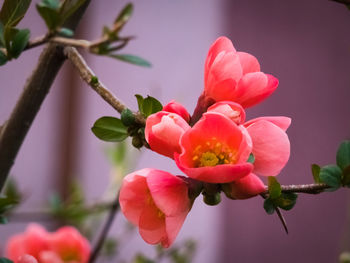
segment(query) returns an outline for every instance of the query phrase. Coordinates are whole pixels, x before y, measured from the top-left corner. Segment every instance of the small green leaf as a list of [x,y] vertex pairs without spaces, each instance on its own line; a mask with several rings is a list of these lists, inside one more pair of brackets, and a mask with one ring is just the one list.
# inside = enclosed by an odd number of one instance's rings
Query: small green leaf
[[59,8],[59,3],[57,0],[51,1],[47,0],[43,0],[38,4],[36,6],[37,10],[42,18],[43,18],[49,30],[53,31],[54,30],[60,25]]
[[115,20],[114,24],[118,23],[125,24],[130,18],[133,12],[133,5],[132,3],[128,3],[122,10],[119,14],[117,18]]
[[137,94],[135,96],[137,99],[138,104],[138,108],[141,113],[143,112],[143,103],[144,99],[141,95]]
[[92,126],[92,131],[95,135],[97,137],[102,140],[112,142],[118,142],[122,141],[128,137],[127,129],[123,124],[120,119],[119,119],[112,117],[102,117],[95,122],[93,128]]
[[86,1],[87,0],[65,0],[62,5],[59,11],[61,20],[60,24],[62,25],[65,21],[81,7]]
[[343,170],[350,166],[350,141],[343,141],[339,147],[337,153],[336,157],[337,165]]
[[161,111],[163,107],[161,103],[156,99],[154,97],[148,96],[143,101],[143,111],[142,113],[147,117],[152,114],[157,112]]
[[253,154],[251,153],[247,161],[248,162],[253,164],[255,162],[255,158]]
[[264,206],[263,204],[265,210],[267,214],[273,214],[275,210],[275,206],[273,202],[270,198],[266,198],[268,199],[265,199],[264,204]]
[[8,222],[7,218],[4,216],[0,215],[0,224],[7,224]]
[[12,263],[14,262],[6,258],[0,258],[0,263]]
[[136,65],[146,67],[151,67],[151,63],[150,63],[144,59],[140,57],[134,55],[126,54],[108,54],[108,56],[122,61],[130,63]]
[[58,32],[58,34],[64,37],[70,38],[73,37],[74,33],[75,32],[68,28],[63,28],[65,27],[61,28],[60,29]]
[[7,51],[7,57],[9,61],[12,57],[11,50],[12,43],[14,38],[20,30],[16,28],[10,27],[6,27],[4,33],[5,46]]
[[17,58],[18,58],[24,49],[27,45],[30,37],[30,31],[27,29],[22,29],[24,30],[19,30],[12,40],[12,43],[10,51],[12,57]]
[[274,201],[275,205],[276,205],[281,208],[285,210],[289,210],[293,208],[296,203],[297,197],[298,197],[297,194],[293,193],[282,193],[280,197],[276,200]]
[[0,66],[1,66],[7,63],[8,60],[6,55],[0,50]]
[[5,47],[4,31],[4,27],[2,23],[0,21],[0,47]]
[[312,164],[311,167],[312,173],[314,180],[315,183],[322,183],[321,179],[320,178],[320,172],[321,168],[320,166],[316,164]]
[[127,126],[127,127],[135,124],[135,117],[133,112],[129,109],[125,109],[121,114],[121,120],[124,125]]
[[90,85],[91,84],[95,85],[98,84],[99,81],[97,76],[92,76],[90,81]]
[[279,183],[275,177],[271,176],[269,176],[268,179],[268,188],[269,194],[271,199],[275,199],[279,197],[281,194],[281,187]]
[[320,177],[321,181],[331,187],[333,188],[329,189],[327,190],[333,191],[337,189],[341,186],[342,172],[340,168],[338,166],[334,165],[328,165],[323,167],[322,166],[320,173]]
[[22,19],[30,6],[31,0],[5,0],[0,11],[0,20],[4,26],[5,27],[13,27],[17,25]]

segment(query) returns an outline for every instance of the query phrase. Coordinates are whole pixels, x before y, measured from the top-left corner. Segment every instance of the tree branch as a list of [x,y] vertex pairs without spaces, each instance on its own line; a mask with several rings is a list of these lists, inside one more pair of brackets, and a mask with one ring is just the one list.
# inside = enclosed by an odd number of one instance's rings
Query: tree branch
[[106,222],[102,230],[94,248],[91,255],[90,259],[89,259],[88,263],[94,263],[98,256],[101,250],[106,238],[111,226],[118,211],[120,207],[119,202],[119,192],[114,201],[110,211]]
[[[79,73],[82,79],[95,91],[109,104],[116,110],[120,113],[127,108],[120,100],[115,97],[113,93],[104,86],[104,84],[99,81],[92,70],[88,66],[83,58],[75,48],[71,47],[67,47],[63,50],[65,54],[72,63]],[[145,126],[145,120],[141,114],[135,113],[134,114],[137,122]]]
[[[318,194],[325,190],[325,189],[330,188],[328,185],[321,183],[323,184],[312,184],[292,185],[281,185],[282,192],[287,193],[299,193],[314,194]],[[261,193],[265,195],[268,194],[268,191],[267,186],[265,192]]]
[[[1,191],[24,139],[30,127],[55,78],[65,59],[62,46],[55,44],[49,44],[44,50],[41,55],[38,63],[32,74],[26,83],[23,91],[19,99],[6,124],[2,129],[0,136],[0,191]],[[65,26],[70,28],[75,29],[91,0],[87,0],[81,7],[67,22]]]

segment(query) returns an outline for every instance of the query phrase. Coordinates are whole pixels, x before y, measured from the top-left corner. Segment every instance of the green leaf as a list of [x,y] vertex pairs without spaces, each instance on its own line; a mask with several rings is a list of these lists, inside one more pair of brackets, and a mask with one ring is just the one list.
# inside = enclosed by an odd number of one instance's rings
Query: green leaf
[[4,216],[0,215],[0,224],[7,224],[8,222],[7,218]]
[[298,197],[297,194],[293,193],[282,193],[280,197],[276,200],[274,200],[275,205],[276,205],[281,208],[285,210],[289,210],[293,208],[296,203],[297,197]]
[[144,99],[141,95],[137,94],[135,96],[137,100],[138,104],[138,108],[141,113],[143,112],[143,103]]
[[255,162],[255,158],[253,154],[251,153],[247,161],[248,162],[253,164]]
[[58,10],[60,7],[60,1],[58,0],[41,0],[41,1],[38,5],[47,7],[54,10]]
[[135,117],[133,112],[129,109],[125,109],[121,114],[121,120],[124,125],[127,126],[127,127],[135,124]]
[[273,214],[275,210],[275,206],[273,202],[270,198],[266,198],[268,199],[265,199],[264,204],[263,206],[266,212],[266,213],[271,214]]
[[268,179],[268,188],[269,194],[271,199],[275,199],[279,197],[281,194],[281,187],[279,183],[275,177],[271,176],[269,176]]
[[85,0],[65,0],[62,5],[59,11],[60,15],[60,19],[61,21],[60,25],[61,25],[73,14],[87,1]]
[[13,27],[17,25],[22,19],[30,6],[31,0],[4,0],[3,6],[2,7],[0,11],[0,20],[4,26],[5,27]]
[[1,66],[7,63],[8,60],[6,55],[0,50],[0,66]]
[[7,52],[7,57],[9,61],[12,57],[11,50],[12,42],[17,33],[20,31],[19,29],[11,27],[6,27],[4,33],[5,46],[8,53]]
[[321,181],[331,187],[333,188],[327,190],[333,191],[337,189],[341,186],[342,182],[341,183],[342,176],[342,172],[340,168],[338,166],[334,165],[329,165],[322,167],[320,173],[320,177]]
[[19,30],[14,37],[12,41],[12,44],[10,50],[11,56],[15,58],[18,58],[24,49],[27,45],[30,37],[30,31],[27,29],[22,29],[24,30]]
[[133,5],[132,3],[128,3],[122,10],[119,14],[117,18],[115,20],[114,24],[118,23],[125,24],[130,18],[133,12]]
[[0,258],[0,263],[12,263],[14,262],[6,258]]
[[119,119],[112,117],[102,117],[95,122],[93,128],[92,126],[92,131],[95,135],[97,137],[102,140],[112,142],[118,142],[122,141],[128,137],[127,129],[123,124],[120,119]]
[[152,114],[157,112],[161,111],[163,107],[161,103],[156,99],[154,97],[148,96],[143,101],[143,111],[142,113],[147,117]]
[[320,178],[320,172],[321,168],[320,166],[316,164],[312,164],[311,167],[312,173],[314,180],[315,183],[322,183],[321,179]]
[[43,18],[49,30],[53,31],[54,30],[59,26],[60,22],[59,14],[58,12],[58,8],[54,2],[44,1],[43,1],[36,5],[37,10],[42,18]]
[[343,141],[339,147],[337,153],[336,157],[337,165],[343,170],[350,166],[350,141]]
[[60,28],[60,31],[59,29],[58,34],[64,37],[70,38],[73,37],[74,33],[75,32],[68,28]]
[[4,191],[5,196],[10,199],[15,200],[19,202],[22,198],[22,195],[18,188],[17,184],[15,180],[11,178],[10,177],[6,183]]
[[5,47],[4,31],[4,27],[2,23],[0,21],[0,47]]
[[146,67],[151,67],[151,63],[140,57],[134,55],[126,54],[108,54],[108,56],[122,61],[130,63],[136,65]]

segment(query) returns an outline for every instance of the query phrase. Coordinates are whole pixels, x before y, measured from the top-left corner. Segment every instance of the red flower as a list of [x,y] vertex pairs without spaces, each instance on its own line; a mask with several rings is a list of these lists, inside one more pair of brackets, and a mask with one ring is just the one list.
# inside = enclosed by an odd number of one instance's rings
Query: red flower
[[180,116],[177,114],[164,111],[161,111],[156,113],[149,116],[146,121],[145,134],[146,141],[147,141],[153,151],[171,158],[173,158],[174,152],[180,152],[179,140],[181,136],[186,130],[190,128],[189,124]]
[[126,218],[134,224],[138,226],[141,237],[149,244],[155,244],[159,243],[164,247],[169,247],[174,241],[190,209],[191,205],[188,195],[188,189],[187,185],[182,179],[164,171],[147,168],[129,174],[124,178],[119,199],[121,209]]
[[184,106],[183,106],[179,103],[174,100],[171,101],[163,107],[162,111],[165,111],[175,113],[182,117],[186,122],[189,122],[190,120],[190,115]]
[[260,71],[260,66],[258,61],[253,55],[243,52],[237,52],[228,38],[224,37],[219,37],[212,45],[209,50],[205,64],[205,84],[204,95],[213,99],[216,101],[233,101],[239,103],[245,108],[250,107],[262,101],[270,95],[278,87],[278,80],[271,75],[266,74]]
[[237,125],[229,119],[221,114],[211,113],[206,113],[192,128],[187,130],[182,136],[180,140],[181,150],[181,154],[175,154],[175,160],[177,165],[185,174],[194,179],[211,183],[226,183],[234,181],[247,175],[252,171],[253,165],[247,162],[251,151],[251,140],[245,128]]

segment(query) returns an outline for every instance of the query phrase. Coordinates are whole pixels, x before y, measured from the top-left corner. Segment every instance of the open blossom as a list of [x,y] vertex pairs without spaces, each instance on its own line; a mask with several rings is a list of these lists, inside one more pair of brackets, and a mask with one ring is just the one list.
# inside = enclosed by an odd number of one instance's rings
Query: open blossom
[[291,122],[290,118],[281,116],[271,117],[260,117],[244,123],[244,110],[239,104],[228,101],[223,101],[215,104],[208,108],[208,112],[213,112],[223,114],[237,124],[245,126],[252,140],[252,153],[254,157],[254,171],[250,175],[234,182],[230,184],[231,190],[231,197],[237,199],[242,199],[250,197],[265,191],[265,187],[262,181],[255,174],[266,176],[274,176],[278,175],[288,161],[290,153],[290,143],[286,131]]
[[229,39],[225,37],[219,37],[212,45],[209,50],[205,64],[205,84],[204,95],[218,101],[228,100],[236,102],[240,104],[245,108],[250,107],[260,102],[272,94],[278,85],[278,81],[274,76],[260,72],[260,65],[258,61],[253,55],[243,52],[237,52]]
[[11,237],[7,244],[6,251],[7,256],[16,263],[35,262],[32,258],[36,259],[40,263],[87,263],[90,255],[90,246],[88,241],[73,227],[63,227],[52,233],[47,232],[44,228],[36,224],[30,224],[25,232]]
[[206,113],[192,128],[187,130],[180,139],[181,150],[181,154],[175,154],[175,160],[178,167],[189,177],[202,181],[212,183],[226,183],[234,181],[247,175],[252,171],[253,165],[247,162],[252,149],[251,140],[249,135],[243,126],[239,126],[223,115],[214,113]]
[[182,117],[186,122],[189,122],[190,120],[190,115],[184,106],[183,106],[179,103],[174,100],[171,101],[163,107],[162,111],[165,111],[175,113]]
[[190,209],[191,203],[188,196],[188,189],[187,185],[182,179],[164,171],[147,168],[129,174],[124,178],[120,193],[119,201],[122,211],[126,218],[134,224],[139,227],[139,232],[142,238],[149,244],[155,244],[159,243],[164,247],[169,247],[174,241]]
[[189,124],[178,114],[165,111],[161,111],[156,113],[149,116],[146,121],[145,133],[145,137],[152,150],[160,154],[164,155],[168,157],[173,158],[175,152],[180,152],[181,149],[179,144],[179,140],[182,135],[186,130],[190,128]]

